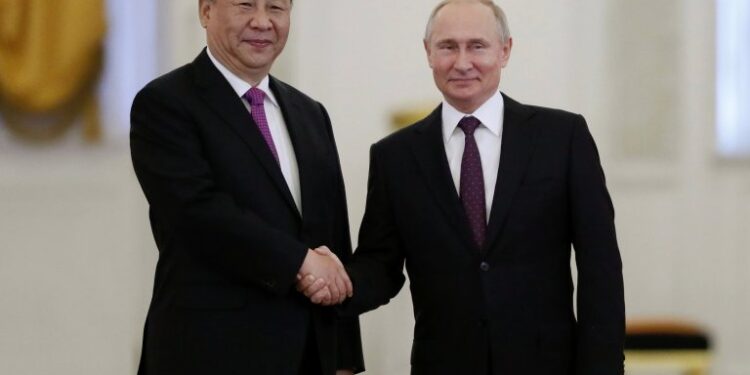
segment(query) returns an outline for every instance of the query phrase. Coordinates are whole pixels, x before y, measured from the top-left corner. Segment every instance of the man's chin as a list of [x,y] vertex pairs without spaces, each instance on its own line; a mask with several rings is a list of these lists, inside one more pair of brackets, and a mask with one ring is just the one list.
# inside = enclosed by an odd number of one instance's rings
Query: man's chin
[[271,57],[265,57],[259,58],[259,56],[253,56],[253,58],[247,58],[249,57],[244,58],[242,62],[246,67],[254,69],[261,69],[266,67],[270,67],[273,63],[274,59]]
[[448,91],[447,95],[457,101],[464,102],[471,101],[477,97],[478,93],[474,90],[453,90],[449,92]]

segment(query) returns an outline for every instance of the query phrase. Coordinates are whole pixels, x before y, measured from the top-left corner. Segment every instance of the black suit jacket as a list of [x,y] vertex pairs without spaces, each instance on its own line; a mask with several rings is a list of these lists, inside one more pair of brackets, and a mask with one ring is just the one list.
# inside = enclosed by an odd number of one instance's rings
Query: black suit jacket
[[314,329],[325,375],[332,374],[336,368],[363,368],[358,322],[354,319],[338,319],[331,309],[314,306],[292,288],[307,249],[327,244],[343,261],[351,254],[344,186],[330,121],[322,105],[272,76],[269,84],[281,106],[297,158],[301,190],[302,216],[299,212],[279,168],[246,108],[203,50],[194,61],[149,83],[135,98],[131,113],[131,150],[134,169],[150,205],[151,226],[159,252],[154,289],[145,329],[140,374],[296,374],[309,332]]
[[[402,288],[404,261],[409,278],[415,317],[414,339],[411,358],[412,374],[439,374],[556,375],[575,374],[606,375],[623,374],[624,303],[621,261],[615,235],[613,209],[593,139],[582,116],[561,111],[523,105],[504,96],[505,108],[500,164],[484,249],[473,247],[470,230],[449,170],[442,136],[440,107],[424,119],[376,143],[372,148],[366,210],[360,231],[358,248],[348,267],[356,291],[343,313],[364,312],[386,303]],[[578,317],[574,317],[571,266],[571,243],[575,248],[575,259],[578,271]]]

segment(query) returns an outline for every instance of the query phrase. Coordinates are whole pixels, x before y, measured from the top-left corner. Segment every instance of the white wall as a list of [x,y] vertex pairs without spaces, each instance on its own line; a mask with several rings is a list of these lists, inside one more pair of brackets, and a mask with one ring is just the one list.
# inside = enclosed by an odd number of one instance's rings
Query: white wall
[[[628,316],[679,316],[705,324],[714,336],[718,354],[714,374],[750,374],[748,354],[750,331],[750,266],[748,221],[750,216],[750,163],[729,163],[714,157],[714,50],[712,2],[701,0],[578,0],[504,1],[515,43],[509,67],[503,73],[502,90],[522,102],[565,108],[585,115],[598,142],[616,208],[618,232],[625,269]],[[145,204],[130,169],[125,141],[112,140],[97,147],[83,147],[73,138],[59,147],[32,147],[10,142],[8,134],[0,134],[0,374],[132,374],[153,276],[155,250],[148,228]],[[292,36],[275,73],[325,104],[333,119],[347,184],[353,233],[357,233],[364,206],[369,145],[390,132],[389,115],[393,110],[439,101],[421,46],[423,26],[435,0],[383,0],[379,1],[295,0]],[[362,317],[368,374],[407,374],[413,320],[407,289],[392,304]],[[160,72],[192,60],[203,45],[194,2],[171,0],[163,2]]]
[[0,374],[27,375],[50,374],[135,374],[146,307],[150,297],[156,253],[146,217],[146,207],[130,165],[127,141],[130,102],[138,89],[156,74],[154,3],[150,0],[108,0],[109,32],[100,97],[105,140],[99,145],[83,143],[80,127],[75,127],[59,142],[37,144],[19,141],[10,134],[0,121]]
[[0,159],[0,305],[0,373],[18,375],[63,374],[134,374],[146,304],[150,296],[155,258],[154,246],[148,236],[148,225],[145,219],[145,205],[134,181],[126,146],[121,144],[87,148],[75,147],[54,150],[36,149],[3,153]]

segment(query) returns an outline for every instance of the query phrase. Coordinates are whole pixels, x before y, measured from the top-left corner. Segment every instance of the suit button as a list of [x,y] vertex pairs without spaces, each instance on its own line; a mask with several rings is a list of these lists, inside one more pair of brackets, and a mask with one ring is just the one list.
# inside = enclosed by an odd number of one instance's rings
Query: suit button
[[480,268],[481,270],[486,272],[487,271],[490,269],[490,264],[484,261],[480,263]]
[[483,328],[488,326],[488,320],[485,318],[480,319],[478,326]]

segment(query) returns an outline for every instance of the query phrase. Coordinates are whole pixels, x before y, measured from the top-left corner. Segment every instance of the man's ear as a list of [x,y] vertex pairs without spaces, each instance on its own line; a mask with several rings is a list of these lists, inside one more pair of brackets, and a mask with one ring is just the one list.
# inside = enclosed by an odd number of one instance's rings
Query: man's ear
[[205,29],[207,26],[210,15],[211,8],[214,4],[215,0],[201,0],[199,3],[199,18],[201,26]]
[[423,44],[430,68],[434,68],[433,67],[431,56],[431,47],[428,40],[424,39],[423,42]]
[[502,64],[501,65],[503,69],[507,66],[511,53],[513,42],[513,40],[511,36],[504,45],[501,46],[501,60]]

